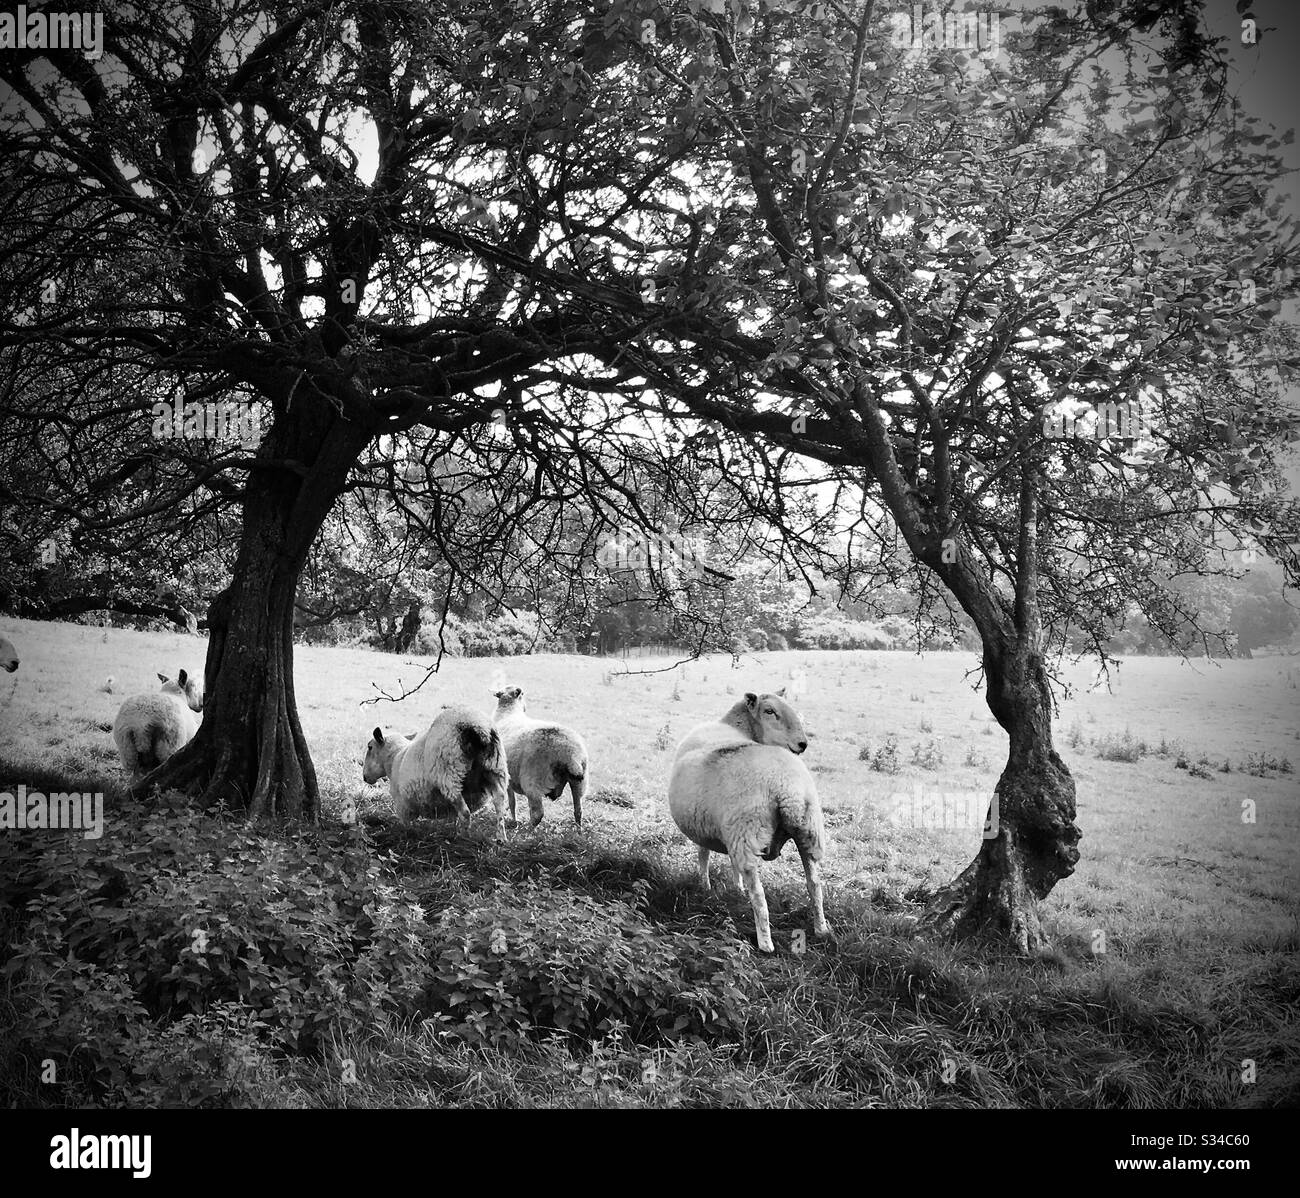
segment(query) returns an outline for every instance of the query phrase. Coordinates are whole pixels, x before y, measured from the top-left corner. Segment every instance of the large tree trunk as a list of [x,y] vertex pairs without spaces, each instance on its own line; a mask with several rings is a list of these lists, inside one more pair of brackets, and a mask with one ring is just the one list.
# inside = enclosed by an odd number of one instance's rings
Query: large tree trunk
[[982,849],[962,874],[932,897],[924,921],[934,929],[962,936],[987,933],[1009,940],[1024,954],[1045,946],[1047,940],[1040,925],[1037,903],[1073,871],[1080,855],[1076,846],[1081,834],[1075,823],[1075,784],[1068,770],[1052,746],[1048,685],[1040,657],[1034,652],[1016,652],[1009,663],[998,662],[987,650],[984,657],[989,708],[1010,736],[1009,758],[995,789]]
[[988,933],[1011,942],[1024,954],[1046,945],[1036,905],[1059,882],[1071,874],[1079,858],[1073,778],[1052,745],[1050,689],[1041,654],[1042,629],[1037,597],[1038,470],[1033,462],[1023,463],[1020,494],[1020,533],[1014,603],[1008,604],[962,549],[950,566],[939,559],[945,581],[975,622],[982,638],[987,705],[1009,736],[1009,758],[995,789],[981,850],[964,872],[932,898],[923,921],[931,927],[961,935]]
[[240,549],[231,584],[212,602],[208,617],[210,637],[205,673],[206,690],[201,728],[191,743],[140,782],[140,787],[167,786],[200,794],[203,803],[221,800],[248,811],[250,817],[316,818],[320,807],[315,772],[297,714],[293,683],[293,624],[297,583],[309,549],[370,433],[326,404],[307,401],[278,420],[259,450],[259,466],[252,471],[245,502]]

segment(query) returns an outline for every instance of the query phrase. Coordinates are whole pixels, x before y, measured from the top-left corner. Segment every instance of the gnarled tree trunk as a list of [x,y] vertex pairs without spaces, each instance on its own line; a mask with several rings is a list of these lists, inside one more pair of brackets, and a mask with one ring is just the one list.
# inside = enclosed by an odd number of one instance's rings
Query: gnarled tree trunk
[[974,620],[982,638],[987,705],[1009,736],[1008,760],[996,786],[981,849],[969,866],[930,900],[924,921],[930,927],[960,935],[987,933],[1009,940],[1024,954],[1046,945],[1036,904],[1073,871],[1079,857],[1073,778],[1052,745],[1050,689],[1041,653],[1042,631],[1037,598],[1037,470],[1031,462],[1023,466],[1020,501],[1020,536],[1014,604],[997,591],[962,550],[951,564],[938,561],[943,579]]
[[259,450],[245,499],[240,550],[230,586],[212,601],[208,618],[210,632],[202,725],[191,743],[140,782],[140,788],[174,787],[200,794],[204,803],[220,800],[247,810],[252,818],[268,816],[315,819],[320,803],[314,769],[297,713],[293,683],[293,622],[297,583],[311,545],[371,432],[317,397],[307,397],[279,418]]
[[1036,904],[1071,873],[1080,855],[1076,847],[1081,834],[1075,824],[1075,782],[1051,743],[1050,698],[1041,659],[1033,651],[1016,652],[1009,664],[984,655],[988,706],[1010,736],[1009,758],[995,789],[983,846],[969,866],[930,900],[925,922],[938,930],[964,936],[987,932],[1011,941],[1024,954],[1045,945]]

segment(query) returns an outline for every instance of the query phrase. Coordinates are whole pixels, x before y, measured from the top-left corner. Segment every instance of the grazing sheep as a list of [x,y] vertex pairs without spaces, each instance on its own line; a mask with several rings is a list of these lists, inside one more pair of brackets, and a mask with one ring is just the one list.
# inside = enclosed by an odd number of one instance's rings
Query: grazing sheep
[[581,826],[581,801],[587,787],[588,755],[584,742],[577,732],[561,725],[528,717],[521,687],[509,687],[495,693],[499,701],[493,722],[501,735],[509,766],[511,819],[515,818],[516,792],[525,795],[529,802],[531,826],[535,828],[543,819],[542,797],[557,799],[567,783],[572,793],[575,823]]
[[193,737],[199,728],[194,713],[202,710],[202,696],[198,681],[182,669],[174,682],[158,673],[163,684],[160,692],[137,694],[125,700],[117,713],[112,732],[122,762],[134,782],[167,760]]
[[482,714],[466,706],[455,705],[444,708],[423,734],[399,739],[377,727],[367,745],[362,776],[369,785],[388,777],[394,811],[399,820],[407,821],[440,805],[455,808],[457,824],[462,816],[468,826],[471,815],[490,798],[496,813],[496,839],[505,839],[504,806],[508,783],[507,763],[499,734]]
[[0,636],[0,668],[11,673],[17,670],[20,663],[17,653],[12,644],[7,638]]
[[774,951],[764,890],[758,872],[759,859],[774,861],[788,839],[796,843],[805,872],[816,936],[828,936],[831,931],[823,911],[823,886],[819,866],[825,843],[823,819],[814,779],[798,756],[807,748],[807,737],[798,714],[783,700],[784,688],[773,695],[748,693],[719,720],[697,726],[679,744],[669,784],[669,805],[672,816],[683,833],[698,846],[698,878],[704,890],[709,888],[708,862],[710,851],[727,853],[737,884],[743,882],[754,913],[759,950]]

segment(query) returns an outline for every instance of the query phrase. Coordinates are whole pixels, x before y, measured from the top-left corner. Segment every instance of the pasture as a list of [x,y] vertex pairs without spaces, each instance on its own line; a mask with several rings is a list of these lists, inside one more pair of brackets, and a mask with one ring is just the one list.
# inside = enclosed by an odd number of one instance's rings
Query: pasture
[[[470,839],[453,840],[450,821],[332,829],[330,842],[382,858],[384,903],[417,912],[436,938],[471,940],[495,918],[549,946],[534,967],[587,978],[581,928],[634,919],[647,953],[655,937],[708,966],[682,983],[708,1009],[712,977],[726,1025],[702,1016],[681,1035],[638,1032],[616,1018],[588,1037],[533,1026],[495,1035],[509,984],[465,1025],[454,1000],[434,1019],[407,1013],[339,1019],[295,1052],[231,1002],[182,1020],[167,1005],[145,1000],[141,1036],[194,1037],[212,1077],[171,1085],[151,1075],[112,1082],[117,1101],[276,1106],[741,1105],[1221,1107],[1295,1105],[1300,1098],[1300,897],[1297,892],[1300,665],[1288,657],[1213,662],[1133,657],[1099,690],[1091,663],[1066,664],[1055,742],[1077,780],[1082,861],[1043,906],[1054,949],[1027,963],[984,944],[953,944],[920,935],[914,925],[928,893],[960,871],[978,848],[984,804],[1005,758],[1005,736],[986,710],[970,653],[776,653],[707,659],[655,674],[668,660],[556,656],[444,660],[441,671],[402,704],[359,702],[419,681],[425,659],[348,649],[297,647],[296,691],[330,826],[351,804],[362,816],[387,812],[387,785],[365,786],[359,765],[370,729],[423,730],[444,703],[466,702],[490,713],[497,686],[522,685],[532,715],[554,717],[582,731],[592,758],[583,829],[575,831],[567,796],[549,804],[537,834],[521,826],[495,848],[489,815],[477,814]],[[757,956],[749,904],[715,855],[712,896],[690,889],[693,851],[668,818],[665,788],[676,742],[698,721],[716,718],[744,692],[793,684],[827,821],[826,912],[837,938],[825,946],[812,939],[802,872],[793,846],[763,869],[777,954]],[[76,851],[108,858],[138,847],[114,812],[123,780],[108,728],[122,699],[182,667],[201,673],[206,645],[202,638],[10,620],[4,630],[21,652],[22,669],[0,677],[0,788],[105,790],[110,806],[105,837]],[[0,1103],[27,1105],[93,1100],[103,1080],[81,1078],[76,1090],[44,1093],[27,1058],[11,1047],[0,1055]],[[23,1029],[40,985],[11,979],[0,1003],[0,1041]],[[31,904],[5,925],[5,957],[54,933]],[[174,813],[200,840],[233,823],[228,817]],[[559,913],[563,934],[528,921],[533,900]],[[29,832],[2,831],[6,848]],[[313,831],[266,834],[310,840]]]

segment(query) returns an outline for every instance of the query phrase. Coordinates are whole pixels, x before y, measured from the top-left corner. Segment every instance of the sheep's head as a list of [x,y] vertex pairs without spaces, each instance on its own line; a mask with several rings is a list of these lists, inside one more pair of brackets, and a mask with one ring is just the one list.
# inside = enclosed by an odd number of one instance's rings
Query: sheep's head
[[0,668],[11,673],[17,670],[19,664],[19,659],[13,645],[8,639],[0,637]]
[[363,762],[363,780],[369,784],[377,783],[388,776],[398,744],[391,734],[386,738],[382,728],[376,727],[368,744]]
[[186,670],[181,669],[174,682],[160,672],[157,676],[162,683],[162,692],[182,696],[192,711],[201,712],[203,708],[203,693],[199,680],[188,674]]
[[513,712],[526,712],[526,706],[522,689],[516,686],[494,692],[498,701],[497,716]]
[[784,688],[777,692],[758,695],[749,692],[745,696],[745,705],[750,718],[751,736],[759,743],[782,746],[797,754],[803,753],[807,749],[808,737],[798,713],[784,699]]

